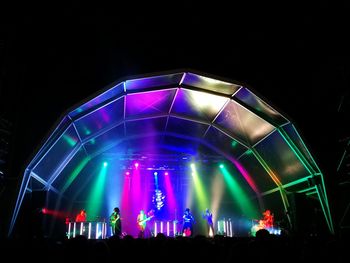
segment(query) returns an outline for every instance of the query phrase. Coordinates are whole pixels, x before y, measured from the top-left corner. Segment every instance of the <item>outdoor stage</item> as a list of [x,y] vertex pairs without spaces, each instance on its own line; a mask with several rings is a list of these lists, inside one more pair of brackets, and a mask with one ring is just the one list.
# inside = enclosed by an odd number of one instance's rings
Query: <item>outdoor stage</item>
[[[197,73],[180,71],[150,76],[134,77],[112,83],[93,98],[83,102],[77,107],[66,112],[26,168],[12,218],[9,236],[14,229],[25,199],[29,202],[28,211],[41,211],[40,227],[44,236],[57,236],[67,232],[66,223],[71,226],[69,233],[75,228],[74,234],[96,232],[89,237],[110,237],[109,218],[114,208],[119,207],[123,233],[138,237],[137,217],[141,210],[154,213],[154,218],[148,222],[150,236],[162,233],[168,236],[182,235],[184,209],[189,208],[195,219],[193,234],[207,235],[207,223],[202,214],[207,208],[212,212],[215,232],[227,236],[250,236],[266,210],[270,210],[274,216],[273,231],[277,234],[283,228],[295,231],[313,231],[323,225],[332,234],[334,229],[322,172],[311,155],[295,127],[286,116],[278,111],[266,101],[260,98],[255,91],[235,82]],[[86,209],[88,222],[93,222],[99,230],[86,224],[78,225],[70,224],[81,209]],[[108,222],[99,226],[98,222]]]

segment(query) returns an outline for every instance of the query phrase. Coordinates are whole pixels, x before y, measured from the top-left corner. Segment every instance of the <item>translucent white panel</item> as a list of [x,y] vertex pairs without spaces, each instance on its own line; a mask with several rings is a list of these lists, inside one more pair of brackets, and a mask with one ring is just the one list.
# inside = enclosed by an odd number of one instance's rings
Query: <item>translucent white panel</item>
[[42,147],[33,159],[30,164],[27,168],[30,169],[36,165],[36,164],[50,148],[57,140],[61,135],[69,126],[71,124],[71,120],[66,116],[65,116],[51,134]]
[[206,77],[195,74],[190,73],[186,73],[185,77],[182,83],[183,84],[199,88],[206,90],[212,91],[223,94],[227,95],[231,95],[235,93],[240,87],[241,86],[235,84],[222,81]]
[[182,134],[186,136],[198,137],[201,138],[204,134],[208,127],[208,125],[187,120],[173,117],[170,117],[168,123],[166,132],[174,133],[178,134]]
[[157,115],[168,114],[170,107],[175,95],[176,89],[168,89],[170,90],[152,91],[139,93],[129,94],[126,97],[126,118],[129,119],[142,117],[147,116],[153,116]]
[[86,154],[83,147],[81,147],[70,161],[61,172],[60,174],[53,183],[53,185],[57,190],[65,192],[64,191],[71,185],[81,173],[82,171],[86,166],[89,160],[89,158]]
[[164,75],[158,76],[129,80],[125,82],[126,84],[126,90],[127,92],[134,91],[140,91],[150,89],[157,87],[164,87],[177,86],[180,82],[183,75],[183,73],[177,73],[175,74]]
[[282,184],[285,184],[295,180],[303,178],[310,175],[304,166],[298,158],[296,154],[288,145],[281,135],[276,131],[275,131],[255,147],[258,152],[263,159],[278,178]]
[[260,192],[264,192],[273,189],[277,186],[266,171],[265,170],[258,160],[255,158],[254,154],[250,151],[249,151],[241,157],[238,161],[247,172],[249,175],[253,180],[257,186]]
[[255,110],[255,112],[262,115],[264,119],[268,120],[268,121],[277,126],[284,125],[282,124],[288,123],[288,120],[274,109],[246,88],[242,88],[236,93],[234,97],[235,97],[240,101],[251,107],[252,110]]
[[75,122],[76,127],[82,140],[93,135],[102,130],[117,124],[123,120],[124,116],[124,98],[121,98],[112,102],[77,120]]
[[[101,170],[101,166],[103,165],[103,161],[98,163],[95,161],[97,157],[92,159],[86,163],[79,163],[82,167],[82,168],[77,175],[74,172],[69,174],[70,181],[67,180],[65,184],[60,184],[61,188],[60,189],[65,195],[70,197],[70,201],[77,202],[86,202],[88,197],[91,193],[91,189],[93,189],[93,185],[90,184],[97,182],[94,180]],[[84,197],[79,200],[79,196],[85,190]],[[90,216],[92,215],[88,215],[88,217]]]
[[242,154],[247,150],[247,147],[246,147],[230,137],[220,131],[214,127],[210,127],[204,138],[207,142],[223,151],[229,155],[233,157],[238,157]]
[[293,124],[289,124],[282,127],[282,128],[287,134],[293,142],[295,145],[301,152],[315,171],[319,171],[314,161],[306,147],[302,140],[302,138],[300,137]]
[[177,94],[171,113],[187,116],[201,120],[209,121],[209,122],[213,121],[219,112],[228,101],[229,99],[227,98],[198,91],[194,91],[186,89],[180,89]]
[[117,98],[123,94],[124,92],[124,83],[122,82],[109,89],[96,97],[90,100],[68,114],[73,118],[73,119],[84,114],[89,111],[101,106],[105,103],[107,103],[112,100]]
[[164,132],[167,117],[164,117],[160,118],[154,118],[142,120],[134,121],[130,121],[126,122],[126,134],[127,136],[140,135],[151,134]]
[[236,136],[248,145],[253,145],[274,130],[274,126],[273,126],[267,122],[243,107],[236,102],[231,100],[217,118],[214,123],[226,130],[230,134],[232,134],[234,138]]
[[55,171],[65,160],[72,151],[77,145],[79,143],[79,139],[73,126],[74,125],[70,125],[70,126],[53,145],[45,154],[34,169],[33,172],[46,181],[48,180]]
[[86,148],[87,153],[91,155],[102,150],[106,150],[114,145],[118,143],[123,139],[124,135],[124,125],[123,123],[105,132],[99,136],[93,138],[88,141],[84,144],[85,150]]
[[45,188],[45,184],[44,184],[36,179],[32,177],[28,180],[30,180],[28,185],[29,189],[31,189],[33,191],[43,190]]
[[256,182],[255,181],[251,182],[251,179],[252,177],[250,173],[246,173],[247,171],[244,166],[243,169],[245,174],[242,174],[242,167],[238,166],[237,168],[237,166],[239,162],[235,162],[237,163],[235,164],[230,163],[229,165],[225,162],[224,164],[226,169],[228,169],[228,170],[232,176],[235,176],[235,180],[237,180],[239,187],[241,187],[244,193],[248,194],[248,196],[252,197],[256,197],[256,194],[253,189],[248,185],[253,183],[256,184]]

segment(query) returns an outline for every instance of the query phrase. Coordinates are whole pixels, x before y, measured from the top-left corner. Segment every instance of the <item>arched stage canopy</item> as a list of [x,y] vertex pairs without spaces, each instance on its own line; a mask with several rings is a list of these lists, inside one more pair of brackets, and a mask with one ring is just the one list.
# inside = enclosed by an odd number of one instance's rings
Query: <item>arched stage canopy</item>
[[[66,113],[24,171],[23,178],[11,222],[9,235],[13,230],[25,193],[37,190],[45,190],[61,198],[71,200],[84,184],[83,170],[96,159],[103,155],[116,160],[134,160],[164,158],[164,151],[171,160],[210,159],[219,156],[236,169],[241,185],[250,196],[256,199],[261,211],[265,208],[265,201],[272,196],[281,203],[281,210],[290,211],[290,202],[287,197],[288,193],[303,193],[318,199],[330,232],[334,232],[325,186],[322,173],[302,140],[295,127],[288,119],[244,86],[210,77],[189,72],[176,72],[161,75],[133,78],[110,85],[95,97]],[[168,166],[163,169],[172,169]]]

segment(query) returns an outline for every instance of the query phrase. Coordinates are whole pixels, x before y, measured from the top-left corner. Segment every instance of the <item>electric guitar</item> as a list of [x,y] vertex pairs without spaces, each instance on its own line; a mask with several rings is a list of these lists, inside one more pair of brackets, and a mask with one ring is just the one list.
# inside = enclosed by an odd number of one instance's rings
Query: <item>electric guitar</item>
[[110,225],[115,225],[116,223],[120,218],[120,216],[118,215],[116,216],[111,216],[110,219]]
[[150,216],[142,220],[138,220],[138,227],[142,230],[144,230],[146,225],[146,222],[153,218],[155,216],[153,215]]

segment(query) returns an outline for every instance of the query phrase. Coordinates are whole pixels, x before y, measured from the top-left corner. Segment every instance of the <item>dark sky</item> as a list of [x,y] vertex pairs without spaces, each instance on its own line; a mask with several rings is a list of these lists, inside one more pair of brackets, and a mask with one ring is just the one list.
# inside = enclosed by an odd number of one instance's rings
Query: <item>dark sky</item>
[[316,1],[312,5],[294,1],[280,6],[263,4],[255,5],[248,1],[243,4],[232,3],[224,5],[203,4],[199,5],[186,1],[179,1],[167,6],[149,6],[148,2],[141,5],[134,3],[110,6],[75,4],[67,6],[25,6],[2,9],[4,15],[0,30],[0,65],[1,69],[0,90],[0,114],[13,123],[11,166],[12,176],[18,176],[40,143],[64,111],[118,79],[133,75],[183,68],[190,68],[245,83],[254,89],[269,102],[288,116],[297,127],[322,169],[330,176],[340,153],[336,147],[339,134],[343,132],[344,123],[338,122],[337,109],[342,96],[349,87],[349,48],[347,20],[349,6],[342,5],[332,6],[326,1]]

